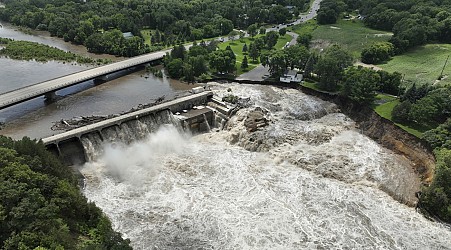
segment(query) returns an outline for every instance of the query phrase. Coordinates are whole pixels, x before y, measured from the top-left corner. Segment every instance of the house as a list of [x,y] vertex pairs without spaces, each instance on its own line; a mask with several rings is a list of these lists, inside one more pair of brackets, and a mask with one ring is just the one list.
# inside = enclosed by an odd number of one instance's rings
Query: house
[[297,83],[302,81],[303,77],[303,75],[298,73],[296,70],[288,70],[280,77],[280,81],[283,82],[289,83],[292,82],[297,82]]
[[134,35],[130,32],[124,32],[126,33],[122,33],[123,37],[127,39],[132,38]]

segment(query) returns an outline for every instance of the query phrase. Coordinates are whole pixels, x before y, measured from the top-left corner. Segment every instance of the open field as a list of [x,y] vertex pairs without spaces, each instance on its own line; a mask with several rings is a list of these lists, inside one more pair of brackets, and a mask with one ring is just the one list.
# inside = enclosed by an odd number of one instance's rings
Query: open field
[[331,44],[336,43],[346,49],[352,54],[354,58],[360,58],[361,51],[367,46],[375,42],[388,41],[392,34],[388,32],[375,30],[365,27],[361,21],[357,20],[339,20],[336,24],[330,25],[320,25],[313,30],[312,46],[320,49],[326,47]]
[[[391,72],[397,71],[405,75],[403,79],[410,81],[416,81],[422,83],[434,84],[444,66],[447,56],[451,54],[451,44],[429,44],[414,49],[401,55],[393,57],[388,63],[377,65],[384,70]],[[449,60],[443,74],[447,77],[440,82],[440,84],[451,84],[451,60]]]
[[[221,43],[217,46],[221,49],[225,49],[229,44],[231,47],[233,52],[235,53],[237,62],[236,65],[237,71],[237,75],[239,75],[254,68],[259,64],[260,64],[259,59],[257,59],[257,63],[252,63],[252,59],[248,57],[248,64],[249,66],[245,72],[241,68],[241,63],[244,57],[244,53],[242,51],[244,44],[246,43],[248,47],[253,40],[253,38],[252,38],[245,37],[247,38],[240,39],[233,41],[229,41],[222,43]],[[275,46],[276,49],[281,49],[287,42],[291,41],[292,37],[287,34],[282,37],[279,37],[277,44]],[[255,38],[262,36],[263,35],[258,35],[254,37]]]

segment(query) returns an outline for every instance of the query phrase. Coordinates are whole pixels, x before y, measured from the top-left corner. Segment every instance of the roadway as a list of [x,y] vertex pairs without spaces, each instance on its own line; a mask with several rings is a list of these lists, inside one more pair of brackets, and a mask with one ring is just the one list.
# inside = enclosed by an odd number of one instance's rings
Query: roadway
[[[152,61],[160,59],[171,50],[164,50],[131,58],[121,61],[98,67],[75,73],[28,86],[8,92],[0,94],[0,110],[5,108],[52,92],[89,80],[125,69]],[[299,16],[301,17],[292,23],[279,25],[267,29],[267,31],[276,31],[282,28],[286,28],[289,26],[299,24],[315,17],[320,4],[321,0],[315,0],[312,4],[310,12]],[[261,65],[255,69],[240,76],[238,79],[246,79],[255,80],[257,76],[260,81],[262,76],[268,74],[266,68],[263,69]],[[289,34],[293,37],[289,45],[294,45],[296,42],[297,35],[291,32]]]
[[[313,19],[317,14],[318,8],[319,10],[321,0],[316,0],[312,3],[311,8],[307,14],[301,14],[299,19],[298,19],[293,22],[287,24],[277,25],[267,29],[267,31],[277,31],[282,28],[287,28],[293,25],[297,25],[309,20]],[[270,76],[269,68],[264,66],[260,64],[255,68],[247,72],[242,74],[235,79],[242,80],[261,81],[265,79]],[[297,41],[298,34],[291,32],[286,33],[293,37],[291,41],[290,41],[288,46],[296,45]]]
[[171,50],[164,50],[131,58],[121,61],[75,73],[28,86],[4,93],[0,94],[0,109],[2,109],[19,103],[28,100],[71,86],[87,80],[94,79],[101,76],[146,63],[152,61],[160,59]]

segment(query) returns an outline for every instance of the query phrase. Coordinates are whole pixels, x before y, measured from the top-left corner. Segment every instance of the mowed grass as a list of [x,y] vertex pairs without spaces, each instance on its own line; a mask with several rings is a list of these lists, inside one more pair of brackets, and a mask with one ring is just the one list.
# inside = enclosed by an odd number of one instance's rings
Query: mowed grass
[[314,29],[312,34],[313,38],[312,41],[314,45],[325,46],[336,43],[340,45],[351,53],[354,58],[360,58],[361,51],[367,46],[376,42],[388,41],[392,35],[391,33],[372,29],[365,27],[361,21],[353,19],[355,20],[338,20],[336,24],[328,25],[320,25]]
[[151,36],[150,33],[151,35],[151,30],[149,29],[142,29],[141,32],[142,35],[145,41],[144,40],[145,44],[151,45],[151,41],[150,40]]
[[[382,104],[377,104],[373,105],[373,108],[380,116],[392,121],[392,111],[394,107],[400,103],[399,99],[387,95],[379,94],[376,98],[376,103],[382,101]],[[396,125],[409,133],[419,138],[421,138],[424,132],[425,132],[436,127],[438,124],[421,125],[414,123],[406,123],[402,124],[393,122]]]
[[[384,64],[377,65],[384,70],[391,72],[397,71],[404,74],[404,80],[419,82],[421,83],[434,84],[438,78],[442,70],[448,55],[451,55],[451,44],[429,44],[414,49],[401,55],[393,57],[391,60]],[[447,64],[442,74],[446,76],[445,79],[441,80],[439,84],[444,84],[451,85],[451,58]]]
[[[243,50],[244,43],[245,44],[247,44],[249,50],[249,46],[251,42],[252,43],[255,38],[262,36],[263,35],[258,35],[253,38],[248,38],[248,37],[240,39],[233,41],[229,41],[221,43],[218,45],[219,49],[225,49],[229,44],[236,57],[236,63],[237,75],[239,75],[245,72],[249,71],[253,69],[258,65],[260,64],[258,57],[256,62],[253,62],[251,58],[246,53],[249,67],[245,70],[241,69],[241,65],[245,55],[242,50]],[[281,49],[287,42],[291,41],[292,37],[290,35],[286,34],[284,36],[280,37],[279,38],[276,45],[275,44],[275,49]]]

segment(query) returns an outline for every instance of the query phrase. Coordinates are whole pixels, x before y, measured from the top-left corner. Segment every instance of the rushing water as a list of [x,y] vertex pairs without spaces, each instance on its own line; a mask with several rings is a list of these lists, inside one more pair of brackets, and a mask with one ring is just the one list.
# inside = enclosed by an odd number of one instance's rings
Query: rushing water
[[[92,80],[75,86],[58,91],[57,94],[65,97],[57,102],[48,104],[44,103],[44,97],[40,97],[0,111],[0,123],[6,123],[0,131],[0,134],[9,136],[17,139],[27,136],[33,138],[41,138],[62,132],[51,130],[53,123],[62,119],[70,119],[74,117],[96,115],[109,115],[126,111],[140,104],[150,103],[161,97],[172,98],[193,87],[168,78],[156,78],[141,70],[125,72],[128,74],[100,85],[95,85]],[[0,93],[2,93],[47,80],[87,69],[91,67],[71,63],[51,62],[42,63],[33,61],[24,61],[0,58]],[[67,43],[57,38],[49,37],[44,32],[33,35],[25,34],[17,30],[12,26],[5,24],[0,30],[0,37],[37,42],[62,49],[95,57],[109,57],[104,55],[96,55],[87,53],[85,48]]]
[[[419,187],[418,177],[412,172],[412,162],[383,148],[356,130],[354,122],[340,112],[335,105],[304,94],[295,90],[283,90],[271,87],[230,84],[212,86],[217,95],[226,95],[228,88],[241,97],[250,97],[251,105],[239,111],[229,122],[224,130],[193,136],[182,134],[171,125],[164,125],[145,139],[126,146],[121,144],[105,145],[102,156],[80,168],[86,178],[85,195],[103,209],[113,222],[115,228],[130,238],[135,249],[451,249],[451,231],[440,224],[429,221],[411,207],[404,205],[393,198],[406,202],[414,200],[414,193]],[[248,132],[243,124],[246,118],[258,106],[266,113],[269,125],[254,132]]]

